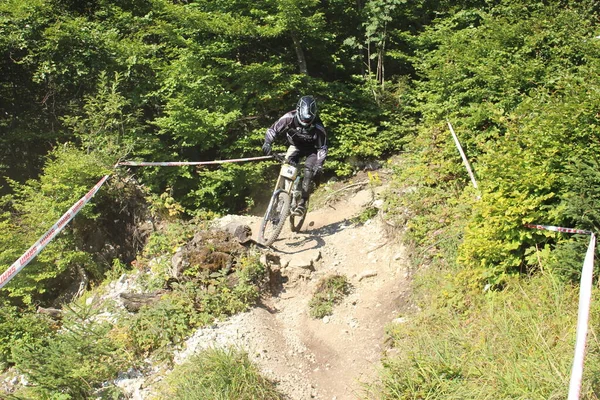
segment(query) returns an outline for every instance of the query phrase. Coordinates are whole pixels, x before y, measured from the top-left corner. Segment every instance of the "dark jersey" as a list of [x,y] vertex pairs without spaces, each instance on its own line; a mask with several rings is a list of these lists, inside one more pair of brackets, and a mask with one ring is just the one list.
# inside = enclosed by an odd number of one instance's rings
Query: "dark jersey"
[[295,117],[297,111],[293,110],[285,114],[269,128],[268,127],[264,141],[268,144],[272,144],[275,139],[280,135],[285,134],[289,143],[304,152],[317,150],[317,157],[316,166],[321,167],[327,155],[327,136],[326,131],[318,115],[311,125],[307,127],[302,127],[297,121]]

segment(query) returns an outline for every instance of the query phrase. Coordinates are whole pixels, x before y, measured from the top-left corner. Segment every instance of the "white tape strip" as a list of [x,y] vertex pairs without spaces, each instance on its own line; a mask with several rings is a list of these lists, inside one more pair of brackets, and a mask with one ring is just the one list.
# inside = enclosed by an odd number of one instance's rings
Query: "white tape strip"
[[34,258],[43,250],[46,246],[71,220],[96,193],[109,177],[109,175],[106,175],[84,196],[78,201],[34,244],[15,262],[0,276],[0,288],[4,287],[15,275],[19,272]]
[[559,232],[591,235],[582,270],[580,282],[580,286],[577,327],[576,332],[576,342],[570,380],[569,389],[568,400],[579,400],[582,382],[584,361],[591,301],[594,260],[596,241],[595,234],[591,231],[553,226],[544,225],[526,224],[529,228],[546,230]]
[[462,158],[464,164],[466,168],[471,179],[473,185],[476,190],[478,187],[477,183],[474,176],[467,158],[461,146],[457,136],[454,131],[453,127],[449,121],[447,121],[450,130],[456,145]]
[[586,342],[587,338],[588,324],[591,300],[593,271],[594,265],[594,258],[596,239],[594,234],[592,233],[586,254],[582,271],[580,283],[578,318],[575,351],[572,368],[569,389],[568,400],[578,400],[580,396],[582,381]]
[[250,161],[272,159],[272,156],[262,156],[260,157],[244,158],[238,159],[216,160],[210,161],[188,162],[143,162],[129,161],[119,162],[118,165],[123,166],[176,166],[199,165],[209,165],[229,163],[233,163]]

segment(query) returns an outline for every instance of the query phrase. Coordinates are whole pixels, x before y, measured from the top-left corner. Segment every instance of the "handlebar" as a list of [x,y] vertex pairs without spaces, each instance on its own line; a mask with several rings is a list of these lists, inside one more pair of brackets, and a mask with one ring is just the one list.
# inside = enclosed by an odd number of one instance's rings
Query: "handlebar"
[[283,163],[285,161],[285,157],[286,153],[272,153],[271,156],[278,161]]
[[302,168],[304,165],[304,163],[295,163],[291,161],[286,159],[286,153],[272,153],[271,156],[276,160],[282,163],[284,163],[287,161],[289,164],[294,166],[298,168]]

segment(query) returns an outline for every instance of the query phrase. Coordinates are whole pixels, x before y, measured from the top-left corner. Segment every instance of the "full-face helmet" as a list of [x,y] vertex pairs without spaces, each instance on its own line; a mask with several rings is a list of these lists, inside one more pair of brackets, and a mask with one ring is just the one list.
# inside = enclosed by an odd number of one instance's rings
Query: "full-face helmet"
[[299,99],[297,104],[296,111],[296,117],[300,125],[304,127],[309,126],[313,122],[317,115],[317,105],[315,99],[311,96],[304,96]]

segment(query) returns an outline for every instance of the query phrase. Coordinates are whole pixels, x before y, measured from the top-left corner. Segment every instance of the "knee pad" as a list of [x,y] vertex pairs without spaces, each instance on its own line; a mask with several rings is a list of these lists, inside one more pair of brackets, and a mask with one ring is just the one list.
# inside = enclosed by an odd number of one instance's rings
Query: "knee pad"
[[304,198],[308,198],[310,191],[311,184],[313,172],[310,168],[305,168],[304,173],[304,177],[302,183],[302,197]]

